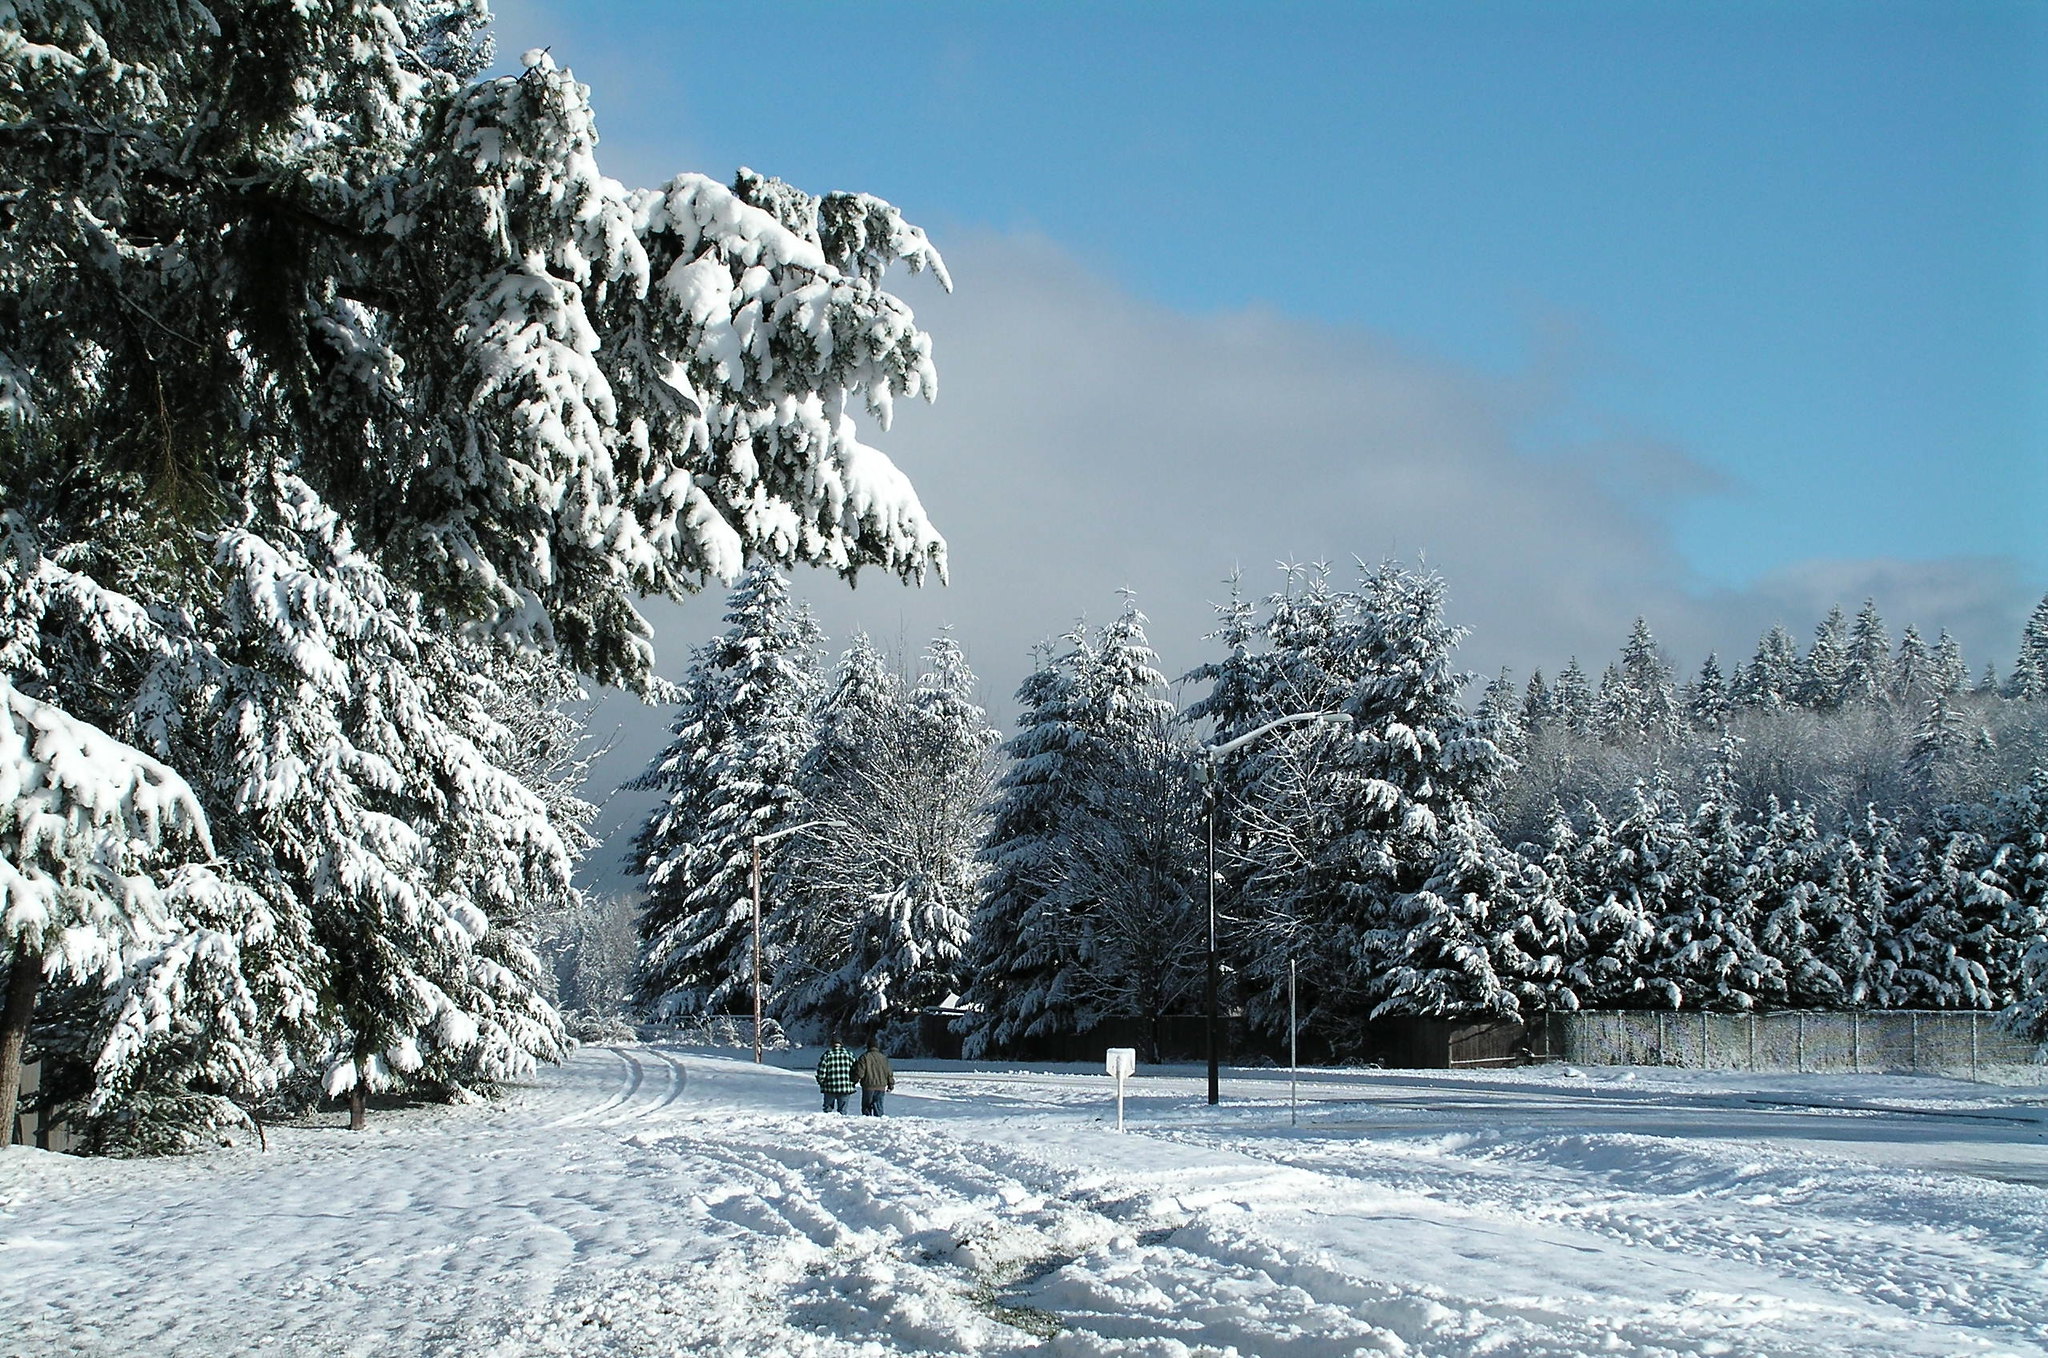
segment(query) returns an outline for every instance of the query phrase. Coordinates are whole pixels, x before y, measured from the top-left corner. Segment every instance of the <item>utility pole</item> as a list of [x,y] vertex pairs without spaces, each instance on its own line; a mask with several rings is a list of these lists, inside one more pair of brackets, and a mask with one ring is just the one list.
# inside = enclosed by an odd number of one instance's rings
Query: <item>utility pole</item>
[[752,861],[751,881],[753,938],[752,942],[753,1056],[756,1065],[764,1062],[763,1049],[762,854],[763,845],[800,832],[826,825],[848,828],[844,822],[831,819],[818,819],[765,834],[754,835],[751,839]]
[[1196,765],[1196,776],[1206,790],[1207,896],[1207,962],[1205,992],[1205,1037],[1207,1053],[1208,1102],[1212,1107],[1220,1104],[1220,1060],[1218,1039],[1220,963],[1217,942],[1216,878],[1215,863],[1215,823],[1220,759],[1278,729],[1302,723],[1349,724],[1351,718],[1343,712],[1303,712],[1280,717],[1228,741],[1201,747],[1202,762]]

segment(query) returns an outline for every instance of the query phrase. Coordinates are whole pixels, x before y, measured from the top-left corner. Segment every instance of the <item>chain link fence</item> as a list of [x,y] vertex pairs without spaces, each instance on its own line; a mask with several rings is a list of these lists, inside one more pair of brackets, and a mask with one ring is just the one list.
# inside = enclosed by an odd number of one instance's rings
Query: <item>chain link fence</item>
[[1731,1013],[1651,1011],[1585,1011],[1547,1016],[1549,1058],[1591,1065],[1626,1064],[1756,1071],[1926,1073],[1977,1079],[1990,1068],[2035,1066],[2041,1060],[2035,1044],[2007,1033],[1990,1013],[1974,1011],[1785,1012]]

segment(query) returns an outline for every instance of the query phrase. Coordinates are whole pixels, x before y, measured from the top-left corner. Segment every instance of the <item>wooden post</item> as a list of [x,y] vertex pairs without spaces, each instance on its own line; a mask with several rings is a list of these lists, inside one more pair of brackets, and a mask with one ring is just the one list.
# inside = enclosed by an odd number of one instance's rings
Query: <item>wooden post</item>
[[763,1064],[762,942],[761,837],[757,835],[752,839],[752,871],[751,876],[753,915],[752,965],[753,969],[753,1059],[756,1064]]
[[1216,921],[1215,828],[1217,794],[1215,757],[1212,753],[1209,760],[1206,788],[1206,873],[1208,881],[1207,906],[1207,955],[1205,979],[1205,1041],[1207,1065],[1207,1101],[1212,1108],[1220,1103],[1220,1059],[1218,1043],[1219,967]]
[[357,1058],[356,1063],[356,1078],[349,1091],[349,1104],[350,1114],[349,1129],[354,1132],[366,1129],[366,1112],[367,1058]]
[[20,1094],[23,1056],[42,975],[42,954],[24,949],[18,952],[9,970],[4,1009],[0,1009],[0,1115],[5,1117],[4,1135],[0,1135],[0,1145],[12,1144],[16,1134],[16,1108]]
[[1298,1125],[1298,1052],[1297,961],[1290,957],[1289,984],[1290,1027],[1290,1126]]

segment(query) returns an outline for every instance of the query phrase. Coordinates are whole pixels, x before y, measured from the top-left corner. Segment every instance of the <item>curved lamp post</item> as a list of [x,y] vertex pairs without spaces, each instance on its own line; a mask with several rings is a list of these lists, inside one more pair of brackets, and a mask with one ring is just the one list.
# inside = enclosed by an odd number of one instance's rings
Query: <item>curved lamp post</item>
[[1276,719],[1232,739],[1199,749],[1203,759],[1195,768],[1197,780],[1204,786],[1206,795],[1208,906],[1207,911],[1207,972],[1205,986],[1205,1037],[1207,1053],[1208,1102],[1212,1107],[1220,1103],[1220,1063],[1217,1039],[1219,978],[1216,919],[1215,818],[1218,773],[1221,759],[1274,731],[1301,723],[1348,724],[1351,719],[1346,713],[1322,711],[1290,714]]
[[843,821],[829,819],[818,819],[768,833],[751,836],[752,872],[753,939],[752,952],[753,974],[753,1041],[754,1063],[763,1063],[762,1031],[763,1027],[762,904],[762,886],[761,873],[763,845],[800,832],[826,825],[848,828]]

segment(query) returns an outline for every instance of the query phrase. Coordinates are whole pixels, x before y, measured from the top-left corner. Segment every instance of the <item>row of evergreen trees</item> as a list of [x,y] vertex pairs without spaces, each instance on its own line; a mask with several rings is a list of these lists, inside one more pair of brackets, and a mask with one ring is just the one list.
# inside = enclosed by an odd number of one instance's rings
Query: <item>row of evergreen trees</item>
[[[1234,596],[1212,637],[1223,653],[1184,677],[1202,696],[1177,712],[1134,605],[1102,629],[1078,628],[1047,648],[1019,690],[1019,728],[986,769],[989,742],[956,649],[945,643],[908,704],[864,641],[848,652],[828,698],[795,658],[819,643],[767,572],[736,597],[732,633],[698,655],[677,740],[648,779],[672,793],[638,850],[656,902],[647,915],[646,997],[682,1009],[729,1004],[747,922],[735,912],[749,836],[820,818],[779,861],[769,939],[774,1002],[784,1017],[819,1025],[885,1019],[952,992],[968,1002],[969,1051],[1029,1051],[1116,1019],[1145,1029],[1199,1009],[1208,947],[1203,822],[1214,814],[1227,1005],[1275,1031],[1290,962],[1298,968],[1310,1022],[1339,1047],[1375,1015],[1512,1016],[1585,1007],[1961,1007],[2001,1010],[2039,1036],[2048,961],[2048,600],[2030,619],[2009,677],[1972,680],[1952,639],[1891,641],[1875,607],[1827,617],[1803,651],[1775,628],[1730,679],[1713,658],[1680,684],[1640,620],[1596,687],[1577,663],[1518,687],[1504,671],[1468,709],[1440,579],[1388,564],[1341,588],[1322,570],[1290,570],[1284,588],[1258,604]],[[728,753],[707,754],[699,732],[776,690],[774,736],[727,730]],[[924,868],[852,869],[857,847],[904,840],[940,846]],[[904,718],[944,692],[946,738],[904,739]],[[773,751],[772,768],[722,780],[746,751]],[[1325,719],[1275,727],[1212,762],[1204,752],[1310,712]],[[734,825],[716,849],[704,847],[700,826]],[[746,812],[703,811],[707,799],[745,802]],[[715,922],[725,942],[699,945]]]

